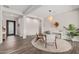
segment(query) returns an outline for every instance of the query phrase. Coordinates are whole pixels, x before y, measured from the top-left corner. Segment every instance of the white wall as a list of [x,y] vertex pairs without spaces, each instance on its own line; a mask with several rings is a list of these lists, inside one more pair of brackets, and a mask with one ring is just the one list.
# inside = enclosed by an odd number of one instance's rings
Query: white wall
[[19,25],[19,29],[20,33],[19,31],[20,34],[19,35],[24,38],[26,38],[27,35],[36,35],[34,34],[38,33],[39,27],[39,21],[37,20],[31,19],[26,16],[23,16],[23,18],[20,18],[19,21],[20,27]]
[[23,26],[24,22],[23,21],[23,17],[20,17],[18,20],[19,27],[18,28],[18,35],[21,37],[23,37]]
[[60,27],[64,26],[68,26],[70,24],[75,24],[75,26],[79,28],[79,10],[76,10],[68,12],[58,15],[55,17],[57,21],[58,20],[60,23]]
[[32,19],[26,18],[25,23],[25,27],[27,35],[36,35],[34,34],[38,33],[39,27],[39,21],[38,20],[34,20]]
[[[16,36],[17,34],[17,20],[18,20],[16,15],[14,16],[10,16],[13,15],[13,14],[7,12],[3,12],[2,19],[3,17],[2,24],[6,29],[6,20],[11,20],[16,21]],[[5,31],[5,33],[6,33],[6,32]]]
[[[59,28],[57,29],[62,29],[64,25],[65,26],[68,26],[69,24],[73,24],[77,27],[79,28],[79,10],[76,10],[72,11],[60,14],[54,16],[54,20],[58,21],[59,23]],[[44,26],[45,30],[47,29],[48,30],[52,28],[53,29],[55,29],[50,23],[47,19],[43,19],[45,20],[44,23],[45,28]]]
[[0,8],[0,43],[2,43],[2,16],[1,5]]

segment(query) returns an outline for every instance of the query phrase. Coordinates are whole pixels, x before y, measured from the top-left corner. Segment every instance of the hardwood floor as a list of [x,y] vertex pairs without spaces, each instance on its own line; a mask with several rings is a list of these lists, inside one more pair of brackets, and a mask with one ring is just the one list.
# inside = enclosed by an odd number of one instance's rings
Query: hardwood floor
[[28,39],[23,39],[19,37],[15,36],[17,37],[13,36],[9,36],[7,40],[0,45],[0,53],[3,54],[11,54],[9,53],[19,54],[24,53],[22,54],[27,53],[35,53],[39,52],[40,54],[40,51],[35,48],[31,45],[31,41],[32,37],[28,37]]
[[[30,36],[25,39],[23,39],[17,36],[9,36],[6,41],[1,44],[0,45],[0,54],[50,54],[50,53],[42,51],[41,51],[37,49],[32,46],[31,41],[33,38],[34,37]],[[68,54],[73,53],[79,53],[79,42],[75,42],[73,43],[77,45],[76,48],[75,47],[73,51],[69,51],[65,53],[70,53]],[[61,54],[62,54],[62,53],[61,52]]]

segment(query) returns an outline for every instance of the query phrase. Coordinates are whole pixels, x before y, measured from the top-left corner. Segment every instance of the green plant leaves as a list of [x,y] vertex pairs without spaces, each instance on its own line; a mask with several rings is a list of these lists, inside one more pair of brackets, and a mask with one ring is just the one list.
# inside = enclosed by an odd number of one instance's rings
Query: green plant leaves
[[69,24],[68,30],[72,31],[76,30],[76,28],[74,24]]
[[78,36],[79,36],[79,31],[78,33],[74,24],[69,24],[68,29],[67,36],[71,37]]

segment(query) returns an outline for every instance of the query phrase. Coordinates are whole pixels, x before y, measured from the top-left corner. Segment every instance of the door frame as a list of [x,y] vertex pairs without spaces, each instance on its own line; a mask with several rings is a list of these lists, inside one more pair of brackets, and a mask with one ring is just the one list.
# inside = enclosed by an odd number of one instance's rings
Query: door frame
[[[7,36],[16,35],[16,21],[12,20],[6,20],[6,27],[7,31],[6,29],[6,34]],[[9,22],[13,22],[14,24],[14,33],[12,34],[8,34],[9,29],[8,28]]]

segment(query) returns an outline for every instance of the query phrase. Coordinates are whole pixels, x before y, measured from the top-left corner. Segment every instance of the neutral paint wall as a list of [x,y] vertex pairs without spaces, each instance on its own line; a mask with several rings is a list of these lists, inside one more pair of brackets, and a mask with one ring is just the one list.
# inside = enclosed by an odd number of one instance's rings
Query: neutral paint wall
[[29,21],[27,17],[25,20],[25,30],[27,34],[25,35],[36,35],[34,34],[38,33],[39,27],[39,22],[37,20],[29,19]]
[[[17,20],[19,20],[15,17],[13,16],[9,16],[12,14],[7,14],[7,16],[4,12],[3,15],[2,25],[6,28],[6,20],[11,20],[16,21],[16,35],[17,33]],[[6,33],[6,32],[5,31],[5,33]]]
[[[62,13],[62,14],[58,14],[58,15],[54,16],[54,20],[58,21],[60,25],[58,29],[62,29],[63,28],[63,26],[68,26],[69,24],[75,24],[75,26],[79,28],[79,10],[71,11],[70,12]],[[44,22],[43,23],[44,26],[43,26],[45,28],[45,30],[48,30],[52,28],[52,29],[56,29],[52,26],[52,24],[50,24],[50,22],[46,19],[43,20]],[[44,21],[45,20],[45,21]]]
[[0,43],[2,43],[2,16],[1,5],[0,8]]
[[18,28],[18,35],[21,37],[23,37],[23,17],[20,17],[18,20],[19,27]]
[[75,10],[73,11],[67,12],[59,15],[55,17],[60,23],[60,28],[63,26],[68,26],[69,24],[73,24],[77,27],[79,28],[79,10]]
[[25,16],[24,17],[19,19],[19,25],[20,23],[19,29],[20,33],[19,31],[20,34],[19,35],[24,38],[26,38],[27,35],[36,35],[34,34],[38,33],[39,27],[39,21],[31,19]]

